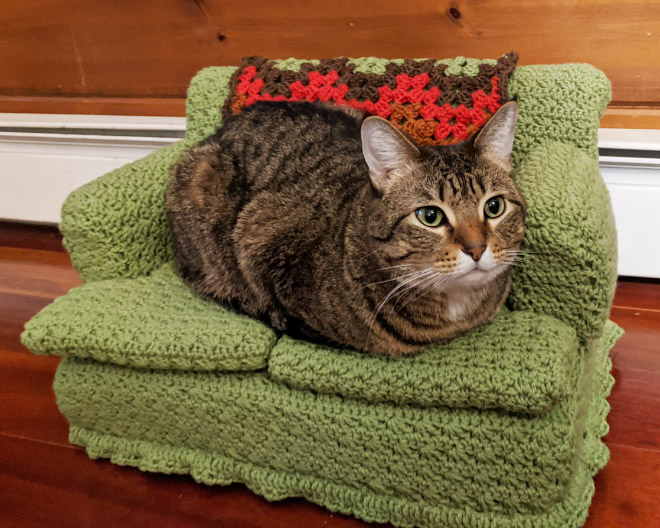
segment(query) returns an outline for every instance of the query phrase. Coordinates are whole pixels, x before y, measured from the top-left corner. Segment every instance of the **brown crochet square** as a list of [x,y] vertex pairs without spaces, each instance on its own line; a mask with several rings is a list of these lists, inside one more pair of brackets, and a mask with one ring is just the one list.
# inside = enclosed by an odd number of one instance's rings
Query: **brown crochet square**
[[508,84],[517,64],[518,54],[513,51],[499,58],[495,65],[480,63],[477,76],[446,75],[447,66],[433,59],[421,60],[408,59],[388,63],[383,74],[356,72],[356,65],[345,57],[321,60],[317,63],[302,63],[299,72],[277,68],[276,61],[257,56],[245,57],[231,80],[230,93],[223,109],[224,118],[258,101],[321,101],[337,105],[346,105],[370,115],[377,115],[387,119],[421,145],[440,145],[453,144],[467,139],[477,132],[508,99]]

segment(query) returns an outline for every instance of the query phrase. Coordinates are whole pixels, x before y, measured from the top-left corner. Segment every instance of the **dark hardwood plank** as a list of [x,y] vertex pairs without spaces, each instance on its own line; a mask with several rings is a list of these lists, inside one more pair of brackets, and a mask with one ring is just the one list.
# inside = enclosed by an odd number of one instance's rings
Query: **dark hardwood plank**
[[[354,519],[334,514],[298,499],[270,503],[246,490],[243,486],[211,487],[195,484],[189,477],[143,473],[135,469],[116,466],[104,460],[91,461],[84,453],[64,447],[0,435],[0,509],[11,527],[64,526],[162,526],[191,526],[264,527],[369,526]],[[610,445],[611,461],[596,478],[596,492],[585,528],[646,528],[659,525],[660,519],[657,497],[660,492],[660,452],[615,445]],[[34,509],[34,497],[39,497],[39,507]]]
[[73,268],[69,255],[65,253],[0,246],[0,291],[9,293],[35,296],[52,299],[65,293],[73,287],[81,285],[82,281]]
[[648,280],[644,281],[640,280],[630,279],[618,282],[613,303],[615,307],[644,309],[649,310],[660,310],[660,282],[657,280]]
[[0,349],[0,422],[0,434],[16,437],[36,440],[46,443],[68,446],[68,424],[57,408],[52,387],[55,370],[60,361],[59,357],[40,357],[29,354],[19,354]]
[[41,225],[4,221],[0,221],[0,247],[11,247],[51,251],[66,252],[62,244],[62,236],[57,226],[49,225]]
[[[613,351],[613,356],[616,367],[620,370],[642,370],[660,373],[660,310],[654,311],[623,307],[614,307],[611,312],[611,319],[623,328],[626,332]],[[660,285],[655,287],[660,289]]]
[[72,267],[69,257],[66,253],[0,246],[0,312],[2,319],[0,326],[0,350],[28,352],[19,341],[24,324],[41,309],[52,302],[54,298],[67,292],[70,288],[82,284],[80,278]]
[[660,493],[660,451],[640,449],[615,444],[609,446],[611,458],[608,464],[595,478],[596,491],[585,528],[648,528],[660,526],[660,504],[658,500]]
[[131,468],[117,466],[106,460],[92,461],[80,450],[23,439],[7,437],[0,434],[0,506],[3,527],[92,528],[103,526],[147,528],[168,526],[182,528],[224,527],[229,528],[290,528],[296,526],[309,528],[320,527],[336,528],[365,527],[370,525],[349,517],[333,513],[299,499],[292,499],[271,503],[247,490],[244,486],[212,487],[196,484],[190,477],[147,473]]
[[[52,380],[59,358],[31,356],[20,344],[19,336],[25,322],[50,301],[81,282],[67,256],[59,251],[41,251],[51,243],[39,230],[24,229],[17,243],[0,235],[0,513],[0,527],[115,526],[174,526],[267,527],[368,526],[358,520],[336,515],[300,499],[269,503],[241,486],[209,487],[197,484],[189,477],[143,473],[136,469],[120,467],[105,461],[92,461],[78,448],[67,444],[67,423],[57,409],[52,388]],[[658,504],[660,465],[660,283],[622,281],[618,288],[611,317],[627,331],[612,352],[616,384],[610,397],[609,434],[604,438],[611,451],[611,461],[596,478],[596,491],[586,528],[646,528],[660,525],[660,508]]]
[[[605,440],[609,443],[660,451],[660,372],[637,369],[633,370],[623,369],[618,367],[620,355],[615,358],[612,373],[616,381],[611,394],[608,399],[611,409],[607,419],[611,429]],[[620,353],[625,355],[626,351]]]
[[[3,246],[0,242],[0,349],[15,352],[28,352],[20,342],[20,335],[26,322],[45,306],[51,303],[54,298],[63,294],[73,287],[83,283],[72,266],[68,254],[57,251],[46,251]],[[46,247],[51,243],[49,239],[44,240],[40,229],[35,229],[35,237],[24,245],[39,246],[42,242]]]
[[0,350],[13,352],[28,353],[28,350],[20,343],[20,335],[24,328],[25,323],[44,307],[52,302],[52,299],[46,298],[7,293],[0,291]]
[[[641,448],[660,450],[660,310],[647,310],[624,306],[614,307],[611,316],[626,332],[610,353],[613,360],[613,372],[616,382],[609,400],[611,410],[608,419],[610,426],[610,432],[606,438],[606,442]],[[658,306],[657,295],[660,291],[660,285],[644,283],[620,282],[617,292],[619,303],[635,304],[652,307]],[[633,294],[638,291],[641,293],[639,299]]]

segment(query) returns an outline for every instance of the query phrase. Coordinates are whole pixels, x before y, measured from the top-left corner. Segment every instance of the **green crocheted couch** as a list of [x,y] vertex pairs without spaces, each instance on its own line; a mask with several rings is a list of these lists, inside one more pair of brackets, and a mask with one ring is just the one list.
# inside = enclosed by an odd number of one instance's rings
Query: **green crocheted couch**
[[[335,511],[401,526],[470,527],[576,527],[584,523],[594,489],[592,476],[605,465],[609,452],[600,439],[607,431],[607,398],[613,382],[608,352],[622,331],[608,319],[616,279],[616,237],[608,193],[599,174],[596,148],[598,121],[610,97],[610,84],[601,72],[587,65],[519,66],[509,85],[510,93],[521,105],[514,151],[517,180],[530,208],[524,247],[531,255],[516,269],[507,308],[490,325],[412,358],[369,357],[277,336],[261,323],[194,296],[174,273],[163,202],[169,167],[192,145],[215,131],[233,67],[206,68],[193,79],[188,96],[188,125],[185,139],[77,189],[65,203],[61,226],[66,246],[85,284],[53,302],[27,324],[22,340],[34,353],[63,355],[55,380],[57,403],[70,423],[70,442],[86,447],[88,454],[150,471],[189,474],[208,485],[241,482],[270,501],[298,495]],[[361,59],[363,71],[380,67],[376,59]]]

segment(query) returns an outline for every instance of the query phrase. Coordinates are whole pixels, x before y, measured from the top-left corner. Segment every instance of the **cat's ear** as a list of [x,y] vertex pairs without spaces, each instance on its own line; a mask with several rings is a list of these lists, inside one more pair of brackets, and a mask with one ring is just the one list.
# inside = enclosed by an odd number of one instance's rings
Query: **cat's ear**
[[490,161],[508,171],[511,171],[511,156],[514,137],[518,116],[518,103],[511,101],[502,106],[486,124],[477,136],[474,142],[474,146],[478,152]]
[[361,129],[362,149],[364,157],[367,163],[372,184],[375,189],[381,192],[386,192],[393,180],[393,172],[403,167],[419,155],[419,149],[411,142],[387,120],[376,116],[370,116],[363,121]]

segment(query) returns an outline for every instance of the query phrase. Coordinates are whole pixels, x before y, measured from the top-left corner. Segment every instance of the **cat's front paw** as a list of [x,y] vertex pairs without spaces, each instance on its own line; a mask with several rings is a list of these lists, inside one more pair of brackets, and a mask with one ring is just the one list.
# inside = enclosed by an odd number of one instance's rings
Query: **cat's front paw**
[[277,331],[281,332],[285,332],[288,327],[288,320],[286,316],[280,312],[272,312],[269,314],[270,326]]

